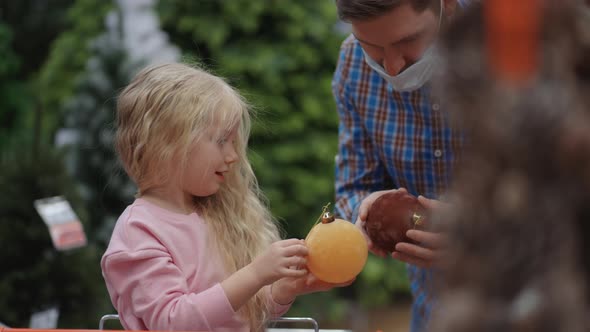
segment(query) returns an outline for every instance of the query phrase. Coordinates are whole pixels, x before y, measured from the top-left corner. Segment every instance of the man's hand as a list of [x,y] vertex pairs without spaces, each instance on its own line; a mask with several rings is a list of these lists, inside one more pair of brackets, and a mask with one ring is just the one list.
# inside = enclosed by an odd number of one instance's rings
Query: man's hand
[[[396,244],[395,250],[392,254],[393,258],[403,261],[409,264],[415,265],[423,268],[438,267],[444,257],[448,240],[446,234],[412,229],[406,232],[406,236],[416,242],[417,244],[403,242]],[[421,205],[430,211],[439,210],[446,206],[439,201],[428,199],[420,195],[418,199]]]
[[369,250],[374,254],[381,257],[387,257],[387,252],[378,249],[373,246],[372,242],[366,233],[364,227],[364,225],[368,215],[368,213],[373,203],[381,196],[388,193],[398,191],[407,192],[405,188],[398,188],[400,189],[386,190],[373,192],[362,201],[359,207],[359,211],[355,226],[360,229],[366,240]]

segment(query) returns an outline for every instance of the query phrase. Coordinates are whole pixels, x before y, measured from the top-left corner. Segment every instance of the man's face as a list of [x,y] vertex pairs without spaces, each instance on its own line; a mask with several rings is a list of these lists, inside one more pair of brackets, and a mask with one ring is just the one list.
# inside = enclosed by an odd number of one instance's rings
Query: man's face
[[367,20],[351,20],[352,31],[366,53],[376,62],[382,65],[386,72],[390,75],[395,76],[420,59],[425,50],[433,43],[438,33],[439,19],[439,12],[435,13],[429,8],[420,13],[416,12],[409,3],[405,3],[379,17]]

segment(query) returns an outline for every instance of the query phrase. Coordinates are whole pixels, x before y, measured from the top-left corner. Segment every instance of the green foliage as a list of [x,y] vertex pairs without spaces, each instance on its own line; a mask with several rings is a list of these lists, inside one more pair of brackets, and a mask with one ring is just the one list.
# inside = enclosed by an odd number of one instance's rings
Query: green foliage
[[367,262],[362,273],[357,277],[357,281],[355,282],[357,298],[361,304],[368,308],[373,308],[378,307],[396,302],[400,298],[408,298],[409,282],[406,273],[406,267],[404,263],[391,259],[385,259],[373,255],[369,255]]
[[15,54],[11,47],[11,43],[13,38],[12,30],[5,24],[0,23],[0,53],[2,57],[0,64],[0,76],[5,77],[12,75],[18,71],[18,67],[20,63],[19,59]]
[[90,55],[89,42],[104,30],[105,15],[112,6],[111,1],[77,0],[67,12],[67,29],[52,43],[51,50],[39,74],[38,87],[41,92],[41,102],[47,113],[44,119],[47,133],[53,133],[62,121],[60,112],[65,101],[73,95],[76,83],[84,69]]
[[[59,37],[40,77],[37,73],[39,65],[47,59],[49,44],[64,27],[60,15],[71,1],[24,0],[1,4],[1,14],[13,14],[7,24],[0,23],[0,235],[3,250],[0,254],[0,295],[0,321],[14,327],[27,327],[31,313],[54,306],[60,309],[59,326],[63,328],[95,328],[101,314],[112,311],[101,275],[99,261],[105,247],[92,241],[96,234],[78,192],[78,185],[66,175],[62,162],[65,155],[45,152],[49,147],[44,145],[40,155],[33,156],[33,146],[48,140],[48,134],[54,130],[59,120],[58,105],[73,93],[73,84],[85,66],[90,53],[87,46],[91,36],[103,31],[104,10],[111,2],[80,1],[69,11],[70,23],[75,27]],[[33,208],[34,199],[61,194],[71,201],[80,216],[91,242],[88,247],[67,252],[57,252],[53,249],[47,228]],[[41,121],[47,130],[45,135],[36,136],[41,130]],[[44,116],[34,120],[35,113]],[[47,22],[51,23],[48,29],[43,28]],[[101,206],[93,206],[94,210],[100,210]],[[46,6],[51,7],[39,13]],[[106,179],[101,172],[100,179]]]
[[[299,297],[289,311],[287,316],[294,317],[311,317],[318,321],[321,328],[324,322],[342,322],[347,312],[348,312],[349,302],[344,300],[335,292],[322,293],[322,296],[314,296],[312,295]],[[304,328],[309,328],[309,326],[305,326]]]
[[[47,58],[51,44],[54,40],[67,26],[65,15],[66,9],[71,6],[74,0],[56,0],[52,1],[38,0],[22,0],[20,1],[0,1],[0,19],[2,23],[0,42],[2,48],[6,53],[2,52],[0,58],[0,65],[5,69],[10,65],[10,75],[3,72],[0,76],[0,120],[0,147],[9,146],[14,141],[20,141],[47,140],[47,134],[42,139],[40,134],[54,122],[53,117],[44,116],[44,126],[35,127],[39,124],[36,117],[40,112],[50,114],[52,110],[39,103],[45,91],[37,85],[37,77],[40,68]],[[14,55],[16,62],[8,61]],[[59,86],[61,82],[57,82],[54,87]]]
[[[335,31],[336,11],[332,1],[303,1],[297,2],[236,0],[218,1],[166,0],[158,4],[165,31],[169,34],[171,41],[182,49],[187,59],[195,59],[239,88],[256,109],[257,116],[251,139],[251,159],[261,185],[269,199],[274,215],[282,221],[288,236],[303,238],[312,226],[324,205],[334,200],[334,158],[337,151],[337,133],[338,121],[330,86],[340,44],[344,37]],[[60,126],[76,130],[80,135],[80,141],[69,149],[66,160],[81,188],[81,202],[86,203],[87,215],[85,227],[92,242],[102,249],[116,217],[131,200],[134,188],[117,166],[112,144],[113,134],[114,99],[118,89],[128,82],[128,65],[121,47],[103,38],[95,39],[104,28],[104,15],[113,3],[88,0],[77,0],[67,15],[68,29],[56,39],[36,85],[42,93],[41,104],[46,111],[44,121],[51,131]],[[342,320],[352,300],[368,306],[391,303],[393,296],[407,294],[408,284],[404,266],[400,263],[371,256],[365,269],[351,287],[305,296],[298,299],[289,315],[311,316],[319,320],[336,321]],[[97,262],[88,263],[79,258],[77,269],[88,266],[84,276],[94,276],[93,284],[80,283],[80,287],[88,286],[86,298],[106,300],[106,294],[98,294],[92,287],[104,286]],[[93,322],[102,314],[113,310],[98,303],[95,313],[82,310],[75,315],[85,316]],[[29,315],[22,304],[23,316],[7,319],[7,324]],[[74,293],[63,295],[78,299]],[[67,326],[74,326],[72,317]],[[60,259],[72,258],[59,254]],[[90,325],[79,323],[78,328]],[[43,305],[31,304],[37,309]]]
[[23,135],[22,130],[25,126],[25,114],[32,109],[32,105],[26,83],[22,82],[18,77],[21,60],[12,48],[13,34],[12,30],[8,25],[0,23],[0,150],[9,146],[12,140],[18,135]]
[[58,252],[53,248],[48,230],[34,208],[33,202],[37,199],[59,195],[65,196],[70,202],[86,228],[86,214],[83,208],[73,180],[67,175],[61,160],[63,156],[51,151],[46,146],[44,152],[34,158],[23,150],[5,151],[0,161],[0,240],[3,249],[0,253],[0,265],[2,269],[0,281],[0,317],[3,322],[13,327],[28,327],[30,315],[34,312],[56,306],[60,309],[59,327],[72,328],[94,327],[100,314],[111,309],[104,284],[97,280],[101,275],[99,261],[102,251],[92,245],[66,252]]
[[[251,139],[251,159],[261,185],[269,199],[274,215],[283,221],[288,236],[304,238],[314,223],[323,205],[334,200],[334,158],[337,152],[338,119],[330,86],[340,44],[344,37],[334,30],[337,20],[336,9],[332,1],[309,1],[289,2],[236,0],[228,1],[175,1],[161,1],[160,8],[163,25],[174,43],[182,48],[187,58],[196,59],[237,86],[256,108],[258,115]],[[321,320],[341,321],[346,312],[346,298],[361,302],[367,306],[391,303],[394,293],[408,294],[408,283],[404,265],[398,262],[371,257],[365,270],[351,287],[306,296],[298,299],[289,315],[311,316]]]
[[71,6],[74,0],[54,0],[50,1],[42,0],[28,0],[10,1],[0,1],[0,20],[12,29],[14,37],[11,42],[11,46],[14,51],[22,60],[19,70],[19,79],[26,79],[31,78],[39,69],[47,57],[50,45],[53,41],[64,29],[67,24],[64,16],[65,10]]
[[129,81],[132,67],[127,64],[125,52],[119,39],[106,33],[94,39],[89,50],[91,55],[87,64],[86,70],[75,86],[75,95],[65,104],[64,111],[65,122],[64,128],[69,129],[78,135],[77,141],[67,148],[68,166],[80,184],[82,195],[89,212],[89,230],[92,238],[106,247],[116,220],[126,206],[132,202],[136,189],[119,165],[114,149],[114,127],[116,95]]
[[292,236],[304,237],[324,204],[334,198],[333,170],[337,144],[337,117],[330,88],[330,82],[342,36],[333,31],[337,18],[333,3],[324,1],[283,2],[265,1],[255,2],[242,0],[238,1],[161,1],[160,10],[164,28],[170,35],[172,42],[180,46],[188,58],[197,58],[216,73],[227,78],[242,91],[259,112],[251,140],[251,158],[260,182],[271,203],[274,214],[283,220],[287,232]]

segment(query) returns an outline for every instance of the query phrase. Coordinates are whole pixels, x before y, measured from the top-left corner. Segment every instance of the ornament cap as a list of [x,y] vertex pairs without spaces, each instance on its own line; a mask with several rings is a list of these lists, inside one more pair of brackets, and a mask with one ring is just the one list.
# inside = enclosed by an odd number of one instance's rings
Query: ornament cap
[[334,221],[335,219],[332,213],[328,212],[326,212],[322,215],[321,222],[325,224],[325,223],[329,223]]

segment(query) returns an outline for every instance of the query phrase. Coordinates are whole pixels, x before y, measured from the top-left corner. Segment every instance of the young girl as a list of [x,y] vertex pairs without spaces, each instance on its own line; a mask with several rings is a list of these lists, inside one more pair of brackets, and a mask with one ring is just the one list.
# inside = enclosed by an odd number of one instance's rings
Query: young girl
[[243,98],[223,80],[199,69],[180,64],[166,64],[149,67],[140,72],[121,94],[118,101],[116,148],[125,170],[139,188],[138,197],[123,213],[117,222],[108,248],[101,261],[102,270],[112,302],[119,314],[122,325],[127,329],[142,330],[260,331],[270,317],[284,315],[297,295],[334,287],[315,280],[305,269],[294,268],[306,264],[307,249],[301,239],[280,240],[277,226],[263,203],[255,177],[246,156],[247,141],[250,127],[249,110]]

